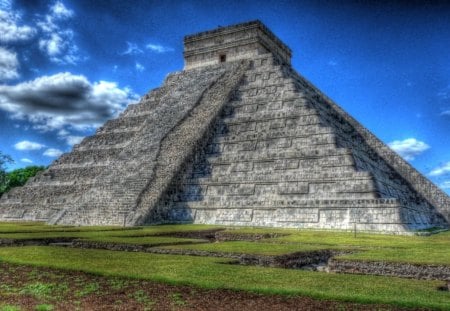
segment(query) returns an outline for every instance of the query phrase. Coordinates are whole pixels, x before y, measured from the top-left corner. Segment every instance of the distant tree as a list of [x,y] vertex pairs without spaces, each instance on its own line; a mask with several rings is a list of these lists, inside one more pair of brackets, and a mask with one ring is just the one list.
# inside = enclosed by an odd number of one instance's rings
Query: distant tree
[[5,154],[0,151],[0,196],[4,193],[8,191],[13,187],[22,186],[26,183],[28,179],[36,175],[37,173],[46,169],[46,167],[42,166],[29,166],[24,168],[16,169],[10,172],[6,172],[6,164],[10,163],[14,163],[13,159],[8,155]]
[[28,166],[28,167],[17,169],[12,171],[7,174],[8,176],[8,190],[11,188],[25,185],[25,184],[29,178],[34,177],[37,173],[46,169],[46,167],[42,166]]
[[14,162],[12,158],[8,155],[4,154],[0,151],[0,196],[5,192],[8,187],[8,172],[7,174],[5,165],[8,163],[12,163]]

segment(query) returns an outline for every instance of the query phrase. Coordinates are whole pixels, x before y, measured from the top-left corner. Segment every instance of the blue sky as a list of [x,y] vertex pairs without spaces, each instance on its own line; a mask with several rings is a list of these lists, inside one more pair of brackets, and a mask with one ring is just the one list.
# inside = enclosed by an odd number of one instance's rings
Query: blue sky
[[182,40],[184,35],[259,18],[293,50],[293,67],[400,154],[421,172],[450,194],[450,3],[435,1],[352,1],[152,1],[60,0],[56,1],[0,0],[0,151],[12,156],[15,162],[9,169],[35,164],[47,165],[85,136],[93,133],[96,127],[114,116],[151,89],[160,86],[166,74],[183,69]]

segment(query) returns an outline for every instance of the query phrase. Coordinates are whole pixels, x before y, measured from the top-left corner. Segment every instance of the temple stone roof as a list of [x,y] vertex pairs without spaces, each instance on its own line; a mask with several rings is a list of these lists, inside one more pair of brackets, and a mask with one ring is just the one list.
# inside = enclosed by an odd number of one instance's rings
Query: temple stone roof
[[216,64],[227,61],[233,61],[241,59],[249,59],[258,55],[271,53],[283,63],[290,64],[292,51],[264,25],[259,20],[219,28],[214,30],[202,32],[184,37],[184,51],[185,69],[189,69],[204,66]]

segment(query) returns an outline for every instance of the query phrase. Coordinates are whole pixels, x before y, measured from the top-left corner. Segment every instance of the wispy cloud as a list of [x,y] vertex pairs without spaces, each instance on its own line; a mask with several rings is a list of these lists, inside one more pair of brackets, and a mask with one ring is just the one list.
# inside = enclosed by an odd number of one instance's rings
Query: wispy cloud
[[0,109],[9,112],[12,119],[26,120],[34,124],[34,128],[41,131],[58,130],[64,129],[68,126],[75,129],[82,130],[95,128],[107,120],[116,116],[130,103],[137,100],[138,96],[128,88],[119,88],[115,82],[101,81],[91,83],[87,78],[81,75],[75,75],[67,72],[49,76],[43,76],[31,81],[25,82],[12,86],[0,85]]
[[13,10],[10,2],[5,2],[0,5],[0,43],[7,43],[28,40],[33,37],[36,33],[36,29],[32,27],[25,25],[20,25],[22,21],[21,15],[17,12]]
[[61,1],[57,1],[50,7],[50,11],[52,16],[59,19],[64,19],[71,18],[74,14],[74,12],[66,7]]
[[8,80],[17,79],[19,76],[18,70],[19,66],[19,64],[16,53],[2,47],[0,47],[0,82]]
[[450,181],[444,181],[443,183],[439,184],[439,187],[446,190],[446,189],[450,189]]
[[141,72],[143,72],[145,69],[145,67],[141,64],[137,62],[136,61],[135,67],[136,71]]
[[447,162],[437,167],[430,171],[429,175],[432,176],[440,176],[448,174],[450,174],[450,162]]
[[142,54],[143,52],[143,50],[139,48],[137,44],[131,42],[127,42],[127,48],[123,53],[122,51],[121,55],[133,55]]
[[20,159],[21,162],[28,163],[32,163],[34,162],[30,159],[26,158],[24,158]]
[[58,1],[50,6],[48,14],[43,17],[37,24],[42,33],[39,43],[40,50],[46,54],[52,62],[63,65],[66,64],[77,64],[81,59],[79,53],[79,49],[74,40],[75,33],[72,29],[65,27],[67,20],[71,19],[74,15],[74,12],[66,7],[61,1]]
[[165,46],[158,44],[157,44],[150,43],[146,45],[146,49],[148,49],[154,52],[159,53],[173,52],[174,50],[173,48]]
[[388,143],[389,147],[395,151],[400,155],[406,160],[410,161],[416,159],[414,158],[430,148],[430,146],[425,143],[414,138],[409,138],[404,140],[396,140]]
[[45,147],[45,146],[46,145],[35,142],[33,142],[26,140],[25,140],[15,144],[14,147],[16,150],[25,151],[35,150],[39,150]]
[[69,135],[63,138],[65,139],[65,140],[68,145],[72,146],[76,144],[78,144],[83,140],[84,136],[77,136]]
[[62,155],[64,153],[61,150],[53,148],[50,148],[46,150],[45,151],[43,154],[44,156],[53,157],[58,157]]
[[330,66],[334,66],[333,67],[338,65],[338,63],[334,60],[330,60],[330,62],[329,60],[327,64]]

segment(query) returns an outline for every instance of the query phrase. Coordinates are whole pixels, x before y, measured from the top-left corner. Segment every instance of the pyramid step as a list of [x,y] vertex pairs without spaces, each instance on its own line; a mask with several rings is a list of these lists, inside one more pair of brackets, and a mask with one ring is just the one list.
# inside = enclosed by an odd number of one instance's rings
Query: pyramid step
[[253,121],[243,123],[231,124],[228,125],[223,123],[216,124],[215,133],[215,137],[222,137],[242,135],[258,135],[258,137],[266,137],[270,138],[285,137],[297,136],[299,137],[312,134],[330,133],[331,132],[330,128],[325,127],[320,124],[311,124],[294,126],[295,121],[288,119],[283,124],[283,121],[271,122],[273,123],[260,122],[260,123]]
[[393,198],[383,199],[378,198],[368,199],[344,199],[334,198],[312,199],[297,199],[283,198],[271,200],[267,200],[266,198],[249,198],[245,196],[235,198],[236,200],[231,201],[221,196],[209,197],[209,201],[176,202],[173,204],[174,208],[208,209],[223,208],[266,208],[274,210],[281,208],[304,208],[308,207],[315,208],[360,208],[364,209],[369,208],[390,208],[399,207],[400,203],[397,199]]
[[121,146],[119,145],[124,145],[129,142],[135,136],[136,132],[134,131],[120,131],[122,132],[117,132],[101,133],[85,138],[82,143],[77,146],[76,150],[80,151],[85,150],[92,149],[96,149],[100,147],[100,146],[104,147],[108,147],[116,145]]
[[129,129],[137,129],[141,127],[144,122],[148,117],[148,115],[141,115],[137,116],[125,116],[120,118],[114,119],[108,121],[101,127],[97,130],[97,133],[111,132],[115,130],[120,131],[118,130],[123,131]]
[[317,110],[311,107],[308,103],[299,101],[284,101],[280,100],[280,101],[271,102],[271,103],[262,102],[250,103],[243,105],[236,105],[228,104],[225,113],[234,117],[243,117],[248,116],[245,114],[262,114],[269,113],[271,114],[275,112],[284,111],[294,112],[298,115],[306,115],[317,114]]
[[353,156],[352,152],[348,149],[344,148],[321,148],[319,149],[303,148],[301,149],[291,150],[287,150],[260,152],[248,152],[222,153],[207,157],[207,161],[211,163],[217,162],[230,163],[252,161],[259,161],[283,159],[296,159],[294,160],[312,159],[328,157],[332,157]]
[[264,152],[272,150],[297,150],[304,149],[305,147],[314,148],[331,148],[336,147],[336,144],[334,135],[322,135],[317,137],[297,138],[289,139],[291,138],[282,138],[262,140],[255,140],[232,142],[220,142],[208,146],[208,153],[223,153],[243,151]]
[[260,125],[260,128],[265,128],[270,129],[283,127],[285,126],[292,127],[317,124],[322,124],[321,118],[317,113],[313,113],[309,115],[304,115],[300,113],[279,111],[280,112],[271,113],[267,112],[256,115],[250,114],[244,114],[237,117],[233,116],[224,118],[220,121],[228,126],[236,124],[255,122]]
[[294,146],[322,144],[327,143],[331,143],[335,141],[335,136],[333,132],[330,128],[313,129],[311,133],[305,133],[301,131],[293,129],[278,129],[271,132],[261,132],[257,131],[248,133],[244,133],[233,135],[226,135],[216,136],[212,143],[234,143],[248,141],[257,141],[259,142],[277,140],[291,139]]
[[[221,157],[210,158],[204,165],[209,166],[223,166],[228,165],[232,172],[248,171],[261,165],[266,166],[271,164],[274,170],[296,169],[300,169],[302,170],[306,168],[315,166],[320,168],[332,166],[350,165],[354,165],[353,157],[347,153],[339,156],[335,156],[300,158],[299,157],[281,158],[277,155],[278,158],[272,158],[268,155],[265,155],[257,152],[252,160],[235,159],[231,161],[229,159],[225,159]],[[260,157],[256,160],[256,155]]]
[[270,172],[259,173],[251,175],[245,175],[241,174],[233,176],[228,175],[218,176],[212,176],[186,179],[185,183],[195,185],[195,184],[204,185],[212,184],[253,183],[255,184],[260,183],[271,183],[290,182],[313,181],[322,181],[327,182],[331,181],[356,180],[354,181],[363,180],[372,180],[373,176],[367,172],[339,172],[332,171],[306,172],[299,176],[298,172],[286,171],[282,173],[284,174],[276,175]]
[[251,176],[256,176],[261,173],[265,172],[269,172],[272,174],[281,175],[291,171],[296,173],[301,179],[302,176],[319,172],[328,173],[333,171],[338,172],[355,172],[354,166],[351,163],[347,164],[341,164],[323,167],[306,167],[298,168],[297,163],[291,168],[291,162],[279,162],[263,162],[251,164],[241,163],[246,165],[239,166],[237,165],[220,165],[203,168],[199,168],[193,171],[191,176],[201,177],[209,175],[213,177],[225,176],[229,174],[235,174]]
[[128,107],[124,113],[123,112],[123,117],[135,117],[143,114],[150,113],[155,107],[158,103],[158,99],[155,97],[151,99],[147,99],[140,102],[138,104],[130,105]]

